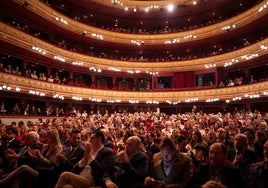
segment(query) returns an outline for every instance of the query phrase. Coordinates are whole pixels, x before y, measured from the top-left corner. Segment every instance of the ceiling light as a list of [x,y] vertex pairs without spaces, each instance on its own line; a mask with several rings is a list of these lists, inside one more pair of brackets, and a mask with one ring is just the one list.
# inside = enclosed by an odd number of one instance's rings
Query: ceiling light
[[170,12],[172,12],[174,9],[174,5],[171,5],[171,4],[167,6],[167,10]]

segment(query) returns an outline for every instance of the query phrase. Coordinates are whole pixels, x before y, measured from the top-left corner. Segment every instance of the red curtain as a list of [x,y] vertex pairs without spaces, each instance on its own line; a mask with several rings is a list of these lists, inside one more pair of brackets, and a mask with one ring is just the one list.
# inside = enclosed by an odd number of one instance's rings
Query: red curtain
[[195,76],[194,71],[190,71],[192,72],[185,72],[175,73],[174,76],[174,88],[185,88],[194,87],[195,85]]

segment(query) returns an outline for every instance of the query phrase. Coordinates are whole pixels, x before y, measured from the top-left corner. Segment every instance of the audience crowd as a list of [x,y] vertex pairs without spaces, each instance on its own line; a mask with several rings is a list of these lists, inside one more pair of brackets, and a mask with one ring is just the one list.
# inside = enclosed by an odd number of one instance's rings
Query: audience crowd
[[96,187],[119,188],[135,187],[152,188],[178,187],[193,188],[199,187],[206,188],[242,187],[255,188],[261,188],[268,187],[268,128],[267,124],[268,114],[250,110],[210,114],[198,112],[171,114],[164,114],[158,107],[155,112],[140,112],[130,113],[126,112],[100,113],[74,113],[70,116],[58,117],[44,121],[40,118],[37,122],[25,121],[14,122],[7,124],[3,121],[0,125],[0,187],[32,187],[81,188]]

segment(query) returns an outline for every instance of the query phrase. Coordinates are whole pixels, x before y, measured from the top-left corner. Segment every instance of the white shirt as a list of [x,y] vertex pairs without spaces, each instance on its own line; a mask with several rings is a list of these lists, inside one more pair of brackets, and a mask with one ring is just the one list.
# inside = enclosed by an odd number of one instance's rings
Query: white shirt
[[[100,147],[99,149],[92,153],[92,158],[89,159],[83,169],[80,173],[80,175],[88,179],[92,179],[93,178],[92,175],[92,170],[90,165],[93,160],[94,160],[98,153],[104,146]],[[81,166],[81,159],[79,162],[79,166]]]

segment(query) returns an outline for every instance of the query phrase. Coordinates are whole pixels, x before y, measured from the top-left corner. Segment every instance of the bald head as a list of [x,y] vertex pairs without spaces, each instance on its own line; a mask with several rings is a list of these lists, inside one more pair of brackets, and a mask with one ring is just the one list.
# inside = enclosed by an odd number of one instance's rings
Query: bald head
[[139,146],[141,143],[141,139],[137,136],[131,136],[127,139],[127,143],[128,142],[136,146]]
[[126,149],[125,147],[127,155],[129,156],[139,151],[140,151],[141,145],[141,139],[137,136],[131,136],[127,139],[126,144]]
[[217,143],[219,142],[215,143],[210,146],[209,153],[210,164],[216,169],[220,169],[225,163],[227,156],[227,150],[226,146],[222,143]]

